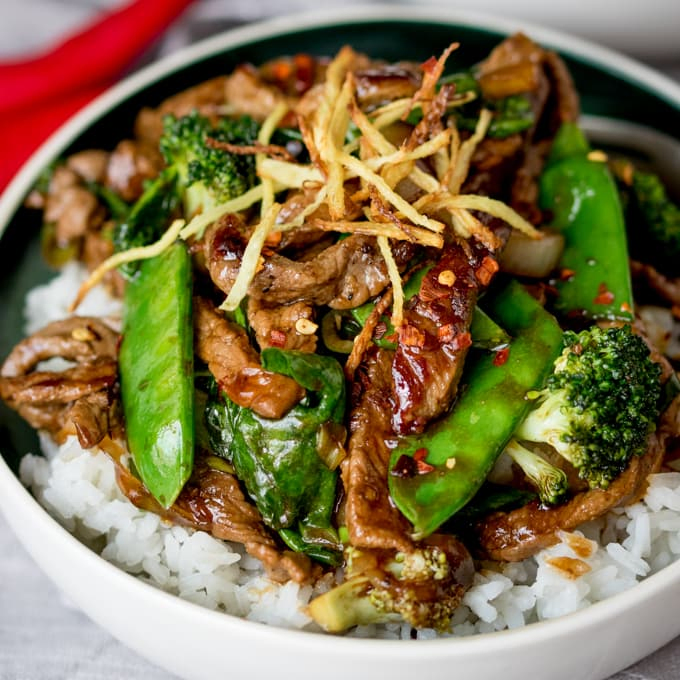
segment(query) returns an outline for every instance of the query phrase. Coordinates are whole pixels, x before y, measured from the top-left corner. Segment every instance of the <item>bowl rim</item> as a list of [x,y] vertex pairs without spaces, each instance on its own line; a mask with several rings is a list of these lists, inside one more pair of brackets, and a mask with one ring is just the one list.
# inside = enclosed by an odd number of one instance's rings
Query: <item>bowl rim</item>
[[[83,128],[144,87],[204,58],[257,40],[336,25],[406,21],[466,26],[507,34],[521,30],[540,43],[638,84],[658,97],[665,98],[680,110],[680,84],[636,60],[609,48],[529,22],[470,11],[460,11],[431,6],[401,6],[377,4],[363,7],[296,13],[227,30],[170,54],[128,76],[91,102],[50,136],[29,159],[0,196],[0,238],[41,169],[80,134]],[[422,644],[427,644],[428,659],[450,660],[459,652],[492,655],[529,641],[532,646],[545,640],[563,636],[578,628],[597,626],[641,604],[651,595],[680,582],[680,560],[646,578],[628,590],[569,614],[518,628],[463,637],[451,637],[423,641],[418,645],[407,645],[401,640],[329,636],[253,622],[234,615],[211,610],[149,585],[108,562],[84,545],[52,518],[23,485],[0,455],[0,508],[17,535],[21,537],[19,520],[12,516],[11,507],[21,507],[46,531],[60,532],[66,548],[90,568],[115,579],[141,599],[171,608],[183,617],[221,626],[227,631],[246,628],[255,641],[282,640],[293,650],[306,646],[311,641],[323,651],[366,656],[379,653],[394,660],[422,657]],[[669,639],[680,632],[680,621],[677,630],[671,631]]]

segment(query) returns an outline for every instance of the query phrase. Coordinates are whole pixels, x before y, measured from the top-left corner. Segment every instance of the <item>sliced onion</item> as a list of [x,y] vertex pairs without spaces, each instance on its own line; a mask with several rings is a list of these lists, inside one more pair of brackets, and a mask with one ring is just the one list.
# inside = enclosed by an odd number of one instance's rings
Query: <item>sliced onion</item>
[[341,337],[340,330],[342,319],[340,314],[332,310],[322,318],[321,325],[321,333],[322,339],[326,347],[333,352],[341,354],[348,354],[352,351],[354,340]]
[[563,235],[551,230],[542,230],[543,238],[535,239],[515,230],[511,234],[507,244],[501,254],[499,261],[500,266],[503,271],[518,276],[524,276],[534,278],[543,278],[547,276],[557,268],[564,248],[564,239]]
[[347,434],[345,427],[341,424],[332,421],[328,421],[321,426],[317,433],[317,452],[319,456],[325,464],[331,470],[335,470],[340,464],[347,454],[344,445]]

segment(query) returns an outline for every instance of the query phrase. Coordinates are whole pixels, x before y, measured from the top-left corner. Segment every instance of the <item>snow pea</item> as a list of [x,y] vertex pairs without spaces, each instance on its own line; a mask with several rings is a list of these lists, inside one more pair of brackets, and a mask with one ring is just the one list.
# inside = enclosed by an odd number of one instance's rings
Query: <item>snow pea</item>
[[499,291],[484,298],[486,310],[493,319],[509,332],[512,338],[507,348],[495,354],[483,353],[469,357],[461,383],[460,395],[450,412],[422,434],[400,438],[391,455],[388,482],[391,497],[401,512],[413,525],[415,537],[420,538],[430,534],[462,508],[475,496],[514,431],[528,411],[527,392],[540,386],[550,372],[553,362],[563,348],[563,333],[557,322],[519,283],[511,282]]
[[560,273],[555,283],[558,295],[554,308],[561,314],[582,314],[591,319],[632,319],[633,299],[624,214],[617,186],[608,166],[605,156],[591,153],[590,147],[580,128],[575,123],[565,123],[559,129],[545,168],[540,178],[540,206],[551,213],[551,226],[565,236],[565,247],[560,264]]
[[138,276],[126,284],[123,329],[119,358],[121,391],[127,438],[136,471],[152,495],[166,508],[173,503],[189,476],[193,467],[194,436],[193,331],[191,316],[192,284],[192,269],[190,256],[184,243],[177,242],[162,254],[141,262]]

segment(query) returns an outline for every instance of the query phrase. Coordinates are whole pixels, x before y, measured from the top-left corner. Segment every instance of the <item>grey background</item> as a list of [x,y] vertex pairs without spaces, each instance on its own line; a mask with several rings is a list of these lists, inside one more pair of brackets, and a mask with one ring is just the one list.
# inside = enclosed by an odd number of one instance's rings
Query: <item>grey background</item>
[[[73,606],[35,564],[9,529],[4,517],[0,516],[0,680],[172,680],[172,676],[149,663],[122,645]],[[49,45],[95,15],[97,10],[121,4],[118,0],[0,0],[0,59],[18,57]],[[190,9],[144,59],[149,61],[191,41],[242,23],[285,13],[304,10],[313,6],[310,0],[202,0]],[[610,680],[678,680],[680,676],[680,637],[646,659],[613,676]],[[680,39],[677,53],[638,50],[630,54],[680,81]],[[594,35],[595,28],[584,19],[582,35],[589,38],[595,37],[616,48],[626,47],[620,36]],[[485,9],[484,0],[466,4],[451,1],[451,6]],[[322,7],[355,5],[353,0],[323,2]],[[621,3],[618,11],[625,11],[626,3]],[[508,3],[508,16],[513,6]]]

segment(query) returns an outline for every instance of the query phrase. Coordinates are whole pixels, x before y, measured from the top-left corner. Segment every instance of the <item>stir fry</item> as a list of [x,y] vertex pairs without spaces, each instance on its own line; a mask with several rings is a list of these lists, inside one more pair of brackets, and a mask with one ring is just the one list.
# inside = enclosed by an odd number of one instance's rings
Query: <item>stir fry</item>
[[[460,67],[456,42],[424,63],[384,63],[346,47],[328,59],[296,54],[257,66],[247,64],[139,112],[133,135],[109,150],[90,150],[60,160],[41,179],[27,202],[42,211],[44,256],[56,267],[75,257],[86,265],[90,275],[74,297],[71,317],[51,324],[16,345],[1,369],[0,396],[37,429],[105,451],[115,463],[118,485],[131,502],[173,522],[242,544],[276,582],[326,583],[307,611],[323,629],[333,632],[376,621],[404,620],[416,628],[447,629],[481,560],[516,561],[558,541],[558,534],[641,497],[649,474],[660,469],[678,433],[676,357],[659,330],[680,305],[674,262],[680,236],[679,210],[657,176],[592,148],[579,127],[579,101],[570,74],[559,56],[519,33],[501,42],[483,62]],[[77,313],[83,299],[100,283],[124,303],[120,328]],[[63,370],[47,370],[41,362],[55,356],[72,362]]]

